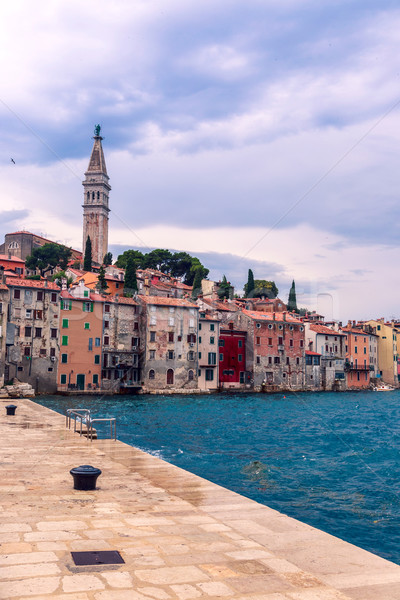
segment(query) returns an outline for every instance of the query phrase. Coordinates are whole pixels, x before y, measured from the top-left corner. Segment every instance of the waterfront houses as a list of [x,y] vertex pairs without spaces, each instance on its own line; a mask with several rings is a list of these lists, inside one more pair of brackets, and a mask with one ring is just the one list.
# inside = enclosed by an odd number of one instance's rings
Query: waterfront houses
[[57,390],[57,375],[56,371],[59,351],[59,302],[60,288],[53,282],[22,279],[11,277],[6,279],[6,284],[10,291],[6,342],[7,348],[5,359],[4,373],[6,381],[16,378],[31,385],[37,392],[51,393]]
[[216,316],[209,314],[205,311],[200,310],[199,314],[198,335],[198,389],[205,391],[216,391],[219,386],[219,378],[221,359],[221,355],[218,355],[219,348],[218,344],[220,339],[220,321]]
[[319,323],[310,322],[305,322],[306,341],[307,351],[311,352],[315,352],[320,355],[320,388],[324,390],[342,390],[346,389],[345,373],[344,369],[345,357],[345,334]]
[[7,345],[6,347],[7,333],[8,311],[10,291],[7,285],[0,280],[0,389],[4,384],[5,380],[4,373],[5,375],[6,359],[6,353]]
[[391,385],[398,386],[398,367],[397,344],[397,332],[393,323],[389,323],[382,319],[366,321],[365,326],[374,328],[377,337],[378,357],[378,367],[376,375],[377,379]]
[[198,306],[189,300],[176,298],[157,296],[137,296],[140,307],[140,337],[141,343],[140,350],[142,359],[141,376],[143,391],[148,392],[175,390],[180,391],[198,389]]
[[238,329],[234,327],[234,322],[230,321],[227,328],[220,329],[219,348],[219,380],[221,390],[228,389],[242,389],[251,388],[253,383],[252,377],[252,373],[247,371],[247,356],[246,351],[247,331]]
[[346,345],[346,358],[345,362],[346,384],[347,389],[366,389],[370,387],[371,359],[370,355],[371,341],[371,335],[365,332],[359,327],[349,325],[341,330],[347,335],[345,339]]

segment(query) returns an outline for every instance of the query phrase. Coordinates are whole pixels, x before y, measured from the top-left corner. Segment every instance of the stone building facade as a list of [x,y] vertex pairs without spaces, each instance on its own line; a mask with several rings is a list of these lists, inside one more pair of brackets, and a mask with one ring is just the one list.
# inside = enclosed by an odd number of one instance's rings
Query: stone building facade
[[5,381],[4,372],[5,374],[6,357],[6,353],[7,327],[9,304],[9,299],[10,295],[9,288],[2,282],[0,282],[0,388],[4,385]]
[[306,330],[306,341],[307,351],[316,352],[321,355],[321,389],[326,390],[342,390],[346,389],[345,371],[345,334],[318,323],[304,323]]
[[198,389],[198,306],[191,302],[184,299],[149,296],[138,296],[138,301],[140,305],[140,336],[141,376],[142,388],[144,392],[181,391]]
[[217,391],[219,384],[219,350],[220,320],[204,311],[199,311],[198,340],[198,386],[200,390],[207,391]]
[[6,343],[7,349],[5,364],[5,379],[10,380],[16,377],[22,381],[30,383],[37,393],[54,393],[57,387],[56,370],[59,352],[59,300],[60,288],[52,282],[7,278],[6,282],[10,292]]

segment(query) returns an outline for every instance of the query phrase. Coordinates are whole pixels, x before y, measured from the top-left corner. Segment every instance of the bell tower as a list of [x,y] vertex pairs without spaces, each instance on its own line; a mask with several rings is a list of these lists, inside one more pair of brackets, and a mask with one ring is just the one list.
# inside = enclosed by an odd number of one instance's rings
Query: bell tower
[[85,174],[85,179],[82,183],[84,190],[83,217],[83,239],[82,250],[84,256],[87,238],[89,236],[92,247],[92,259],[93,263],[102,264],[104,256],[108,251],[108,233],[109,193],[111,189],[109,183],[102,145],[102,138],[100,134],[101,129],[100,125],[96,125],[94,132],[94,142],[88,168]]

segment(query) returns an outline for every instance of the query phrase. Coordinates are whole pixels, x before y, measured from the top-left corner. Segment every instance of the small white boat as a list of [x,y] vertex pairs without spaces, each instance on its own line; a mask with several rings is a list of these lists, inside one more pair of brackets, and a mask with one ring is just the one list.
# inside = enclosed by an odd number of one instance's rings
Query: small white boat
[[381,392],[393,391],[396,389],[392,386],[387,384],[382,384],[378,386],[375,386],[374,391]]

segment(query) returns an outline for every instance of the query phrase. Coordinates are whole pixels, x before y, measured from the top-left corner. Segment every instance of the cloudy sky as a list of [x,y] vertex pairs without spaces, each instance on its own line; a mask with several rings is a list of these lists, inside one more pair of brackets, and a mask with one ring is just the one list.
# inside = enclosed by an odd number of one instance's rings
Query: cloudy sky
[[94,124],[102,124],[103,144],[112,191],[110,197],[110,246],[115,257],[126,248],[185,250],[200,257],[211,270],[209,276],[218,280],[224,274],[241,290],[251,267],[256,278],[274,279],[285,301],[291,282],[295,278],[299,305],[320,310],[329,318],[399,317],[400,137],[400,10],[398,0],[113,0],[42,0],[39,4],[26,0],[13,0],[0,6],[0,171],[1,175],[0,240],[5,233],[24,228],[81,249],[83,179],[91,151]]

